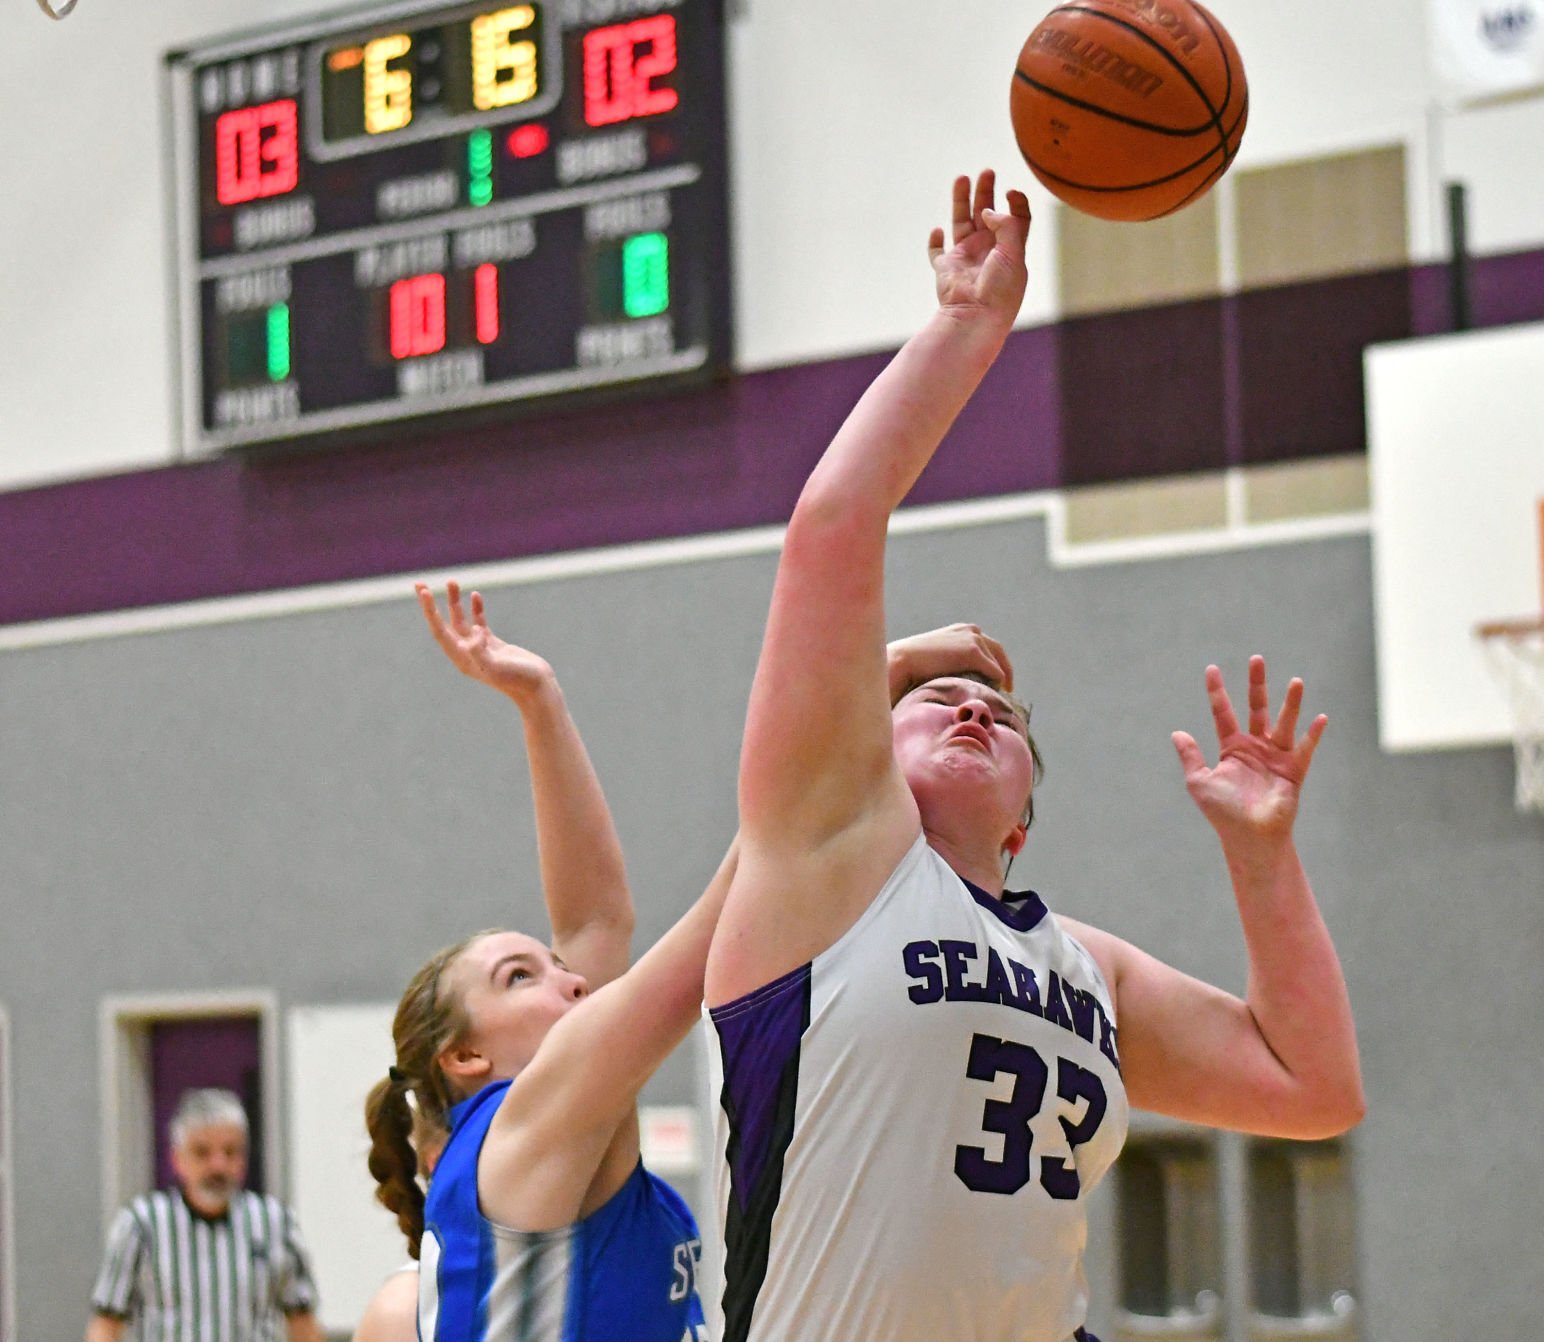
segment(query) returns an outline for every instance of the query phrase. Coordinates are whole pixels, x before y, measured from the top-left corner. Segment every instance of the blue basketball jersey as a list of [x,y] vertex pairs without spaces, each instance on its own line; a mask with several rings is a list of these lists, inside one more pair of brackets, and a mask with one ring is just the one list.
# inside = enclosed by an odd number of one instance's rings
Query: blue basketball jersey
[[547,1232],[522,1232],[495,1224],[481,1214],[477,1192],[477,1163],[485,1137],[509,1083],[502,1080],[450,1110],[451,1134],[430,1184],[420,1258],[419,1334],[424,1342],[709,1342],[695,1280],[701,1239],[690,1209],[672,1188],[639,1165],[616,1195],[592,1214],[570,1226]]

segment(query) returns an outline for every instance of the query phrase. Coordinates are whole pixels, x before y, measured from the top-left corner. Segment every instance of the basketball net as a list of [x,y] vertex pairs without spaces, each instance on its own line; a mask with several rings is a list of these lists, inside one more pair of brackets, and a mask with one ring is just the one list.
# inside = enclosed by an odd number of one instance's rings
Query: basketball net
[[[1475,631],[1494,673],[1507,692],[1512,715],[1516,770],[1516,806],[1519,811],[1534,810],[1544,815],[1544,619],[1496,621],[1478,626]],[[1539,501],[1541,595],[1544,595],[1544,500]]]
[[1476,631],[1493,670],[1508,694],[1512,714],[1516,772],[1516,806],[1519,811],[1534,810],[1544,814],[1544,621],[1517,621],[1483,625]]
[[64,19],[75,7],[78,0],[65,0],[56,7],[47,0],[37,0],[39,7],[50,19],[59,20]]

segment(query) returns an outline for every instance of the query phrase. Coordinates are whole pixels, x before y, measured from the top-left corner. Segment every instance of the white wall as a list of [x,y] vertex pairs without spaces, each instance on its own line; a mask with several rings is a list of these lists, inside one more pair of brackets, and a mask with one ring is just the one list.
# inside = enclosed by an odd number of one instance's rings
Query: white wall
[[388,1273],[408,1259],[406,1244],[391,1215],[374,1201],[375,1184],[365,1164],[371,1146],[363,1119],[365,1099],[393,1060],[391,1028],[396,1002],[348,1006],[296,1008],[288,1016],[287,1128],[292,1160],[291,1203],[307,1243],[320,1299],[319,1320],[331,1332],[351,1332],[364,1308]]
[[[909,334],[932,302],[922,248],[928,227],[942,220],[949,176],[991,163],[1009,171],[1017,161],[1005,106],[1012,67],[1023,38],[1051,5],[890,0],[730,0],[738,13],[731,38],[735,252],[740,362],[746,369],[893,345]],[[171,461],[166,221],[158,81],[164,49],[328,8],[305,0],[84,0],[66,22],[50,23],[26,0],[0,4],[0,115],[8,130],[0,206],[0,489]],[[1236,36],[1251,78],[1251,120],[1240,162],[1264,163],[1397,139],[1412,149],[1412,236],[1421,255],[1433,255],[1442,240],[1436,184],[1456,171],[1473,181],[1478,247],[1516,247],[1544,242],[1544,106],[1538,99],[1481,119],[1434,116],[1422,7],[1413,0],[1299,0],[1220,0],[1213,6]],[[1025,322],[1054,317],[1052,210],[1041,208]]]

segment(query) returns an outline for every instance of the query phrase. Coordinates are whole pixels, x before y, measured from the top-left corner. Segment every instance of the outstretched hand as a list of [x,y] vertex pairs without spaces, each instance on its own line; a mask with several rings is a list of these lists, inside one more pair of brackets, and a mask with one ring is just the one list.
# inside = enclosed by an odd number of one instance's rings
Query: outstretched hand
[[503,641],[488,628],[482,596],[474,590],[470,597],[470,620],[463,608],[459,583],[447,582],[447,613],[442,615],[435,595],[426,584],[418,583],[414,586],[431,633],[452,663],[463,673],[521,702],[554,679],[552,668],[543,658],[521,647]]
[[1218,764],[1209,768],[1196,741],[1187,733],[1175,732],[1172,739],[1183,767],[1187,790],[1221,837],[1286,837],[1296,816],[1301,788],[1328,720],[1323,714],[1313,720],[1302,737],[1296,736],[1304,689],[1301,679],[1291,680],[1275,724],[1269,723],[1269,699],[1264,658],[1256,655],[1249,660],[1247,731],[1240,727],[1219,668],[1207,667],[1206,685],[1219,744]]
[[945,230],[933,228],[929,240],[929,255],[933,266],[940,309],[961,315],[978,312],[1002,315],[1010,324],[1020,310],[1027,282],[1025,250],[1031,219],[1027,197],[1016,189],[1007,192],[1008,213],[995,210],[995,173],[988,168],[977,177],[972,200],[971,180],[962,175],[953,182],[951,245],[945,249]]

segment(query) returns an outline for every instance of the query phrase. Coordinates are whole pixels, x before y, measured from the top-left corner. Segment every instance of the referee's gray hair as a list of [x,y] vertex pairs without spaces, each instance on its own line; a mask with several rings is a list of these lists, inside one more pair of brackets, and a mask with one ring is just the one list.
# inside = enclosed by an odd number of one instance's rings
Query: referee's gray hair
[[248,1116],[240,1099],[232,1090],[218,1088],[200,1088],[184,1091],[169,1125],[170,1140],[173,1147],[181,1147],[185,1139],[192,1130],[211,1125],[237,1125],[245,1135],[249,1130]]

